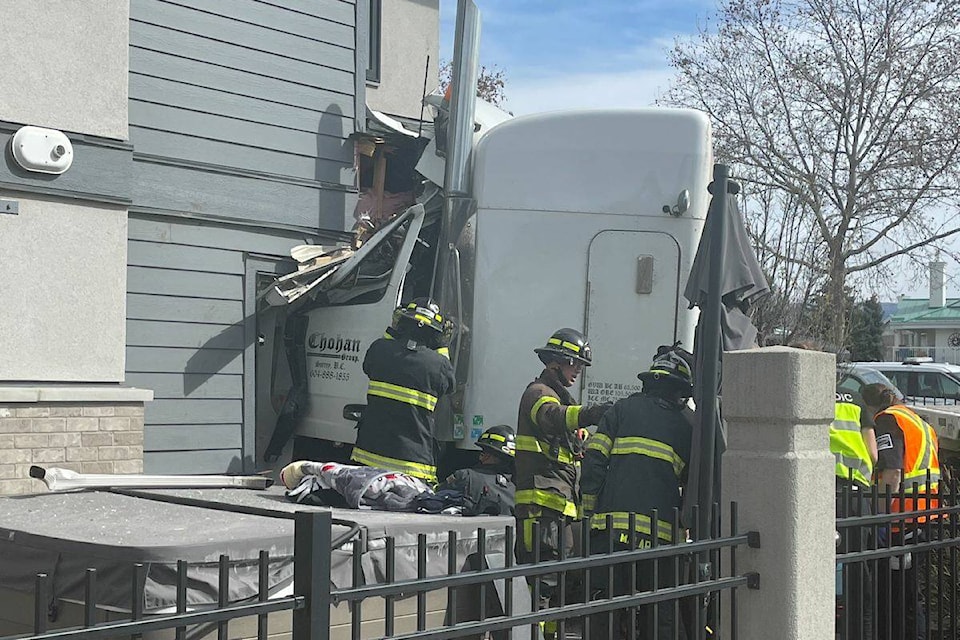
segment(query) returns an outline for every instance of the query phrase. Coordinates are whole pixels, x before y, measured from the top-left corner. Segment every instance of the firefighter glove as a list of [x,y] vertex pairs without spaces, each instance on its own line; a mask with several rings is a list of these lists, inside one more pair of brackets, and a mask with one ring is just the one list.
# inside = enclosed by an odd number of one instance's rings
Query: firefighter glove
[[583,425],[597,425],[605,413],[613,406],[613,402],[608,402],[601,404],[588,406],[583,408],[580,413],[580,418],[579,422]]

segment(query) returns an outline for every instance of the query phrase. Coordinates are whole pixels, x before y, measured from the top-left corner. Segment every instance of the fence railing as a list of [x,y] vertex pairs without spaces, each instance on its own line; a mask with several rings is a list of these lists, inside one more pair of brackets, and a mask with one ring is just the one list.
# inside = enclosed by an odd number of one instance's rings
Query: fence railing
[[926,495],[902,486],[897,493],[879,492],[875,485],[869,492],[853,490],[851,485],[839,487],[837,497],[837,638],[841,640],[919,638],[942,640],[960,638],[960,528],[960,504],[956,480],[942,480],[937,491]]
[[[724,524],[729,534],[721,537],[719,523],[709,536],[681,528],[678,514],[674,512],[670,542],[640,535],[644,516],[630,515],[627,529],[615,529],[610,517],[605,530],[592,529],[589,519],[576,524],[582,541],[575,553],[556,560],[519,564],[514,561],[515,533],[511,526],[503,531],[504,546],[491,554],[486,530],[478,529],[475,550],[464,567],[458,558],[457,532],[449,531],[444,559],[428,552],[427,535],[418,534],[414,553],[415,576],[398,580],[398,546],[395,537],[384,538],[382,573],[374,584],[365,583],[365,546],[354,543],[352,554],[352,585],[345,588],[332,588],[331,557],[331,514],[323,511],[295,513],[295,541],[293,595],[272,598],[268,590],[270,557],[266,550],[259,554],[259,591],[254,601],[230,602],[230,558],[221,555],[217,605],[191,611],[187,601],[188,566],[178,562],[176,613],[143,614],[144,565],[135,565],[129,619],[97,623],[97,572],[89,569],[85,577],[82,627],[48,630],[48,606],[52,599],[50,577],[40,573],[36,578],[33,634],[0,640],[90,640],[121,637],[136,638],[146,633],[168,630],[179,640],[217,632],[218,640],[230,638],[230,621],[257,615],[257,639],[277,635],[269,626],[269,613],[292,612],[292,640],[328,640],[331,636],[331,613],[345,604],[349,610],[349,634],[352,639],[388,637],[406,639],[434,640],[491,634],[493,638],[534,637],[555,623],[558,637],[615,638],[628,629],[634,638],[644,624],[663,629],[665,620],[670,619],[671,637],[702,637],[692,629],[717,628],[719,592],[730,591],[729,639],[737,639],[736,593],[741,587],[760,588],[757,574],[739,575],[737,565],[738,547],[759,547],[759,533],[737,531],[736,504],[732,504]],[[428,595],[444,594],[443,623],[428,622]],[[548,602],[540,591],[541,577],[556,577],[557,595]],[[398,629],[398,605],[403,600],[405,612],[404,629]],[[375,617],[363,616],[367,603],[376,607]],[[604,552],[590,552],[603,540]],[[411,551],[404,540],[406,563]],[[652,522],[658,522],[658,513],[648,514]]]
[[895,346],[891,347],[886,347],[887,358],[892,361],[901,362],[909,358],[932,358],[934,362],[950,364],[956,365],[960,365],[960,347],[944,347],[922,346],[907,347],[905,346]]
[[[230,603],[227,598],[230,591],[230,558],[226,555],[220,555],[217,590],[220,598],[215,606],[189,609],[187,597],[189,577],[187,561],[177,561],[176,600],[176,613],[145,616],[143,611],[146,565],[139,563],[133,565],[129,619],[98,623],[97,570],[88,568],[84,577],[83,627],[48,630],[51,604],[56,598],[51,589],[51,576],[43,572],[36,575],[34,594],[33,634],[25,636],[9,636],[2,639],[25,638],[32,640],[97,640],[120,637],[136,637],[146,633],[174,629],[176,640],[185,640],[189,627],[194,630],[210,625],[216,625],[219,640],[227,638],[229,621],[250,616],[258,616],[258,638],[265,640],[269,633],[268,614],[292,610],[294,628],[301,638],[308,638],[329,616],[329,567],[331,531],[331,516],[329,512],[300,512],[295,514],[294,595],[283,597],[269,597],[270,553],[260,550],[258,561],[258,593],[255,602]],[[325,560],[328,569],[326,580],[318,580]],[[315,569],[314,564],[319,562],[321,571]]]

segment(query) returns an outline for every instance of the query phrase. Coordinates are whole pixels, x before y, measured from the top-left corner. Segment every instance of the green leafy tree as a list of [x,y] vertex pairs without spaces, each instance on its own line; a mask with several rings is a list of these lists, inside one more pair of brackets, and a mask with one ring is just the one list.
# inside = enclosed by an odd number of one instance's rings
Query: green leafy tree
[[851,357],[854,361],[882,361],[883,349],[882,339],[883,325],[883,311],[876,295],[856,304],[853,308],[851,316],[851,326],[849,346]]

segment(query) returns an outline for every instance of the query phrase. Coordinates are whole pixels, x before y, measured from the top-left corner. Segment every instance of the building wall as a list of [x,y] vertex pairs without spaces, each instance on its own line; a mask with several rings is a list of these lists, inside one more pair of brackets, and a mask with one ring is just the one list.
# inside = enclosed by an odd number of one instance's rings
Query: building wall
[[352,1],[130,0],[130,137],[134,146],[127,275],[127,382],[154,390],[155,398],[145,412],[144,466],[147,473],[201,473],[252,470],[255,464],[255,358],[264,356],[257,351],[257,273],[293,270],[289,249],[303,243],[330,243],[340,239],[356,199],[353,134],[364,121],[365,60],[356,50],[366,37],[363,8]]
[[71,0],[4,0],[0,7],[6,37],[0,39],[0,57],[4,62],[0,67],[0,119],[118,139],[127,138],[127,32],[128,0],[100,0],[90,3]]
[[64,130],[74,146],[74,166],[61,176],[25,172],[6,151],[0,161],[0,198],[16,203],[19,214],[0,214],[0,269],[2,273],[0,321],[5,328],[0,339],[4,356],[0,361],[0,381],[117,382],[123,379],[124,335],[124,272],[130,148],[121,141],[127,138],[127,57],[128,9],[126,0],[103,0],[92,4],[63,0],[7,0],[0,4],[0,19],[7,36],[0,39],[0,142],[6,150],[13,133],[25,124]]
[[427,72],[427,93],[433,91],[438,86],[439,50],[439,0],[382,0],[381,41],[381,81],[367,86],[367,104],[373,109],[392,115],[420,119],[425,67],[429,56],[429,68]]

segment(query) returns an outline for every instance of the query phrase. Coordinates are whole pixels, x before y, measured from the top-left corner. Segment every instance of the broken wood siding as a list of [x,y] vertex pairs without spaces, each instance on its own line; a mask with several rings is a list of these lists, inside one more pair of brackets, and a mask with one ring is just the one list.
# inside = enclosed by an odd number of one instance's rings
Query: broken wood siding
[[250,296],[248,255],[281,261],[295,244],[323,241],[344,227],[347,210],[355,200],[352,132],[362,115],[365,54],[357,55],[357,42],[365,43],[365,23],[355,2],[338,0],[130,0],[129,128],[133,159],[128,251],[126,383],[154,390],[156,399],[145,408],[144,468],[146,473],[211,473],[252,469],[253,400],[248,398],[254,367],[249,322],[255,303]]

